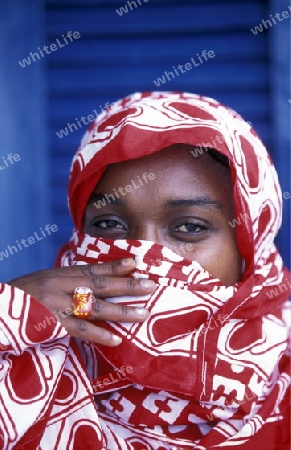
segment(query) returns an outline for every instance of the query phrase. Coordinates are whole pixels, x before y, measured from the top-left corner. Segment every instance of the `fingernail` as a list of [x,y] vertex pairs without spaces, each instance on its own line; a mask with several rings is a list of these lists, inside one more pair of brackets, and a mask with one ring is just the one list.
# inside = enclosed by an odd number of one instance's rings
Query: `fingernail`
[[127,267],[129,266],[133,266],[135,264],[135,260],[132,258],[127,258],[122,260],[122,265]]
[[148,280],[149,279],[145,280],[141,280],[141,282],[142,286],[148,288],[152,288],[156,286],[155,282],[152,280]]
[[122,342],[122,338],[116,335],[112,335],[112,337],[111,337],[114,342],[114,343],[119,344]]
[[148,315],[149,311],[147,309],[141,308],[136,308],[135,310],[138,315],[144,317]]

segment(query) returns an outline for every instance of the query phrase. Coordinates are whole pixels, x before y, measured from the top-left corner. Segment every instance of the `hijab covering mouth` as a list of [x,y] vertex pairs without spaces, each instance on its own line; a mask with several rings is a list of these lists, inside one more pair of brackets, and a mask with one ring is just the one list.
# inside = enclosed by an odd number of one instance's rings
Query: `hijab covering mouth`
[[[117,102],[99,116],[86,133],[73,160],[69,184],[69,206],[76,228],[69,245],[59,253],[58,265],[80,264],[109,261],[130,255],[136,257],[136,269],[132,275],[136,277],[149,277],[157,282],[157,290],[146,299],[118,298],[108,301],[145,306],[152,312],[150,318],[142,324],[128,324],[108,323],[107,328],[124,339],[117,349],[79,343],[90,376],[100,380],[110,373],[125,373],[125,366],[132,369],[110,384],[109,388],[95,381],[93,385],[97,398],[102,432],[108,449],[184,449],[241,448],[251,450],[263,442],[266,450],[288,448],[287,392],[289,384],[287,347],[288,329],[285,316],[286,302],[290,288],[288,273],[273,242],[281,223],[281,193],[276,172],[263,144],[252,127],[233,111],[212,99],[188,93],[170,92],[135,93]],[[158,244],[146,241],[117,240],[113,241],[91,237],[82,232],[82,221],[87,203],[95,187],[108,165],[145,156],[177,143],[188,144],[206,149],[213,148],[229,159],[236,215],[240,220],[236,228],[238,247],[247,267],[242,280],[234,286],[226,287],[202,268],[197,262],[188,260]]]

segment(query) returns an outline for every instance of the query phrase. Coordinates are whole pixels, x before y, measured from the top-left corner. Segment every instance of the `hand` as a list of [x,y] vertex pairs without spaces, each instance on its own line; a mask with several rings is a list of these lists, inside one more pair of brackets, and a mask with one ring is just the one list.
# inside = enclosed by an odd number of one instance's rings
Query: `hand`
[[[129,278],[124,277],[134,269],[135,263],[134,258],[128,258],[109,263],[89,265],[79,265],[39,271],[13,280],[7,283],[24,291],[38,300],[57,316],[70,335],[104,345],[111,346],[116,346],[121,343],[121,339],[107,330],[93,324],[90,320],[121,322],[143,322],[150,313],[145,309],[136,308],[110,303],[103,300],[107,297],[126,296],[139,296],[151,294],[155,286],[154,281]],[[95,297],[92,314],[88,320],[77,318],[72,315],[72,298],[74,290],[79,286],[91,288]]]

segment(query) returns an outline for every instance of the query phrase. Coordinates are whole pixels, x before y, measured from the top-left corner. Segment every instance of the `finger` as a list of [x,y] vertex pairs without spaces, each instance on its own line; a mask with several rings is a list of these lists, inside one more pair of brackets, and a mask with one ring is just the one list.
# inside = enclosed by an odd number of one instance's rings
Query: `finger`
[[[100,299],[94,299],[92,306],[92,314],[85,320],[96,321],[108,321],[115,322],[132,323],[141,322],[148,318],[149,312],[147,309],[139,307],[131,307],[131,306],[108,303]],[[58,319],[60,321],[69,317],[74,317],[74,312],[75,306],[71,303],[69,306],[68,302],[62,309],[59,304],[57,308],[52,305],[47,306]],[[76,318],[76,319],[80,321],[84,319]]]
[[96,297],[100,298],[131,295],[132,296],[137,296],[146,295],[153,292],[155,285],[154,281],[146,279],[123,278],[111,277],[99,275],[93,275],[90,277],[85,276],[81,277],[63,277],[55,279],[51,278],[47,280],[46,285],[51,284],[51,290],[59,290],[72,296],[76,287],[87,287],[91,289]]
[[126,323],[137,322],[141,322],[148,318],[149,312],[147,309],[138,307],[133,307],[125,305],[108,302],[95,298],[92,304],[92,313],[89,318],[89,320],[103,320],[115,322],[122,322]]
[[[89,320],[103,320],[115,322],[143,322],[149,315],[149,311],[143,308],[111,303],[95,297],[92,303],[92,312],[88,319]],[[46,305],[49,310],[61,321],[69,316],[74,317],[75,306],[73,302],[73,298],[63,294],[63,295],[58,294],[58,296],[51,295],[47,296],[45,301],[41,302]],[[83,320],[78,318],[77,318],[77,320]]]
[[64,267],[56,268],[51,270],[36,272],[40,274],[46,272],[48,276],[57,277],[62,277],[69,276],[73,277],[82,276],[92,276],[96,275],[105,276],[120,276],[125,275],[131,272],[135,267],[135,262],[134,258],[126,258],[106,263],[91,264],[81,265],[75,265]]
[[113,347],[118,345],[123,341],[120,337],[102,328],[97,326],[92,323],[85,320],[68,317],[66,319],[62,320],[62,324],[66,329],[70,335],[79,338],[84,339],[100,344]]
[[[103,300],[95,298],[92,304],[92,314],[86,319],[91,321],[102,320],[106,321],[119,322],[130,323],[141,322],[148,318],[149,312],[147,309],[139,307],[133,307],[125,305],[116,304],[107,302]],[[46,306],[54,313],[54,315],[61,321],[69,316],[74,317],[74,310],[75,308],[73,303],[68,303],[68,299],[66,302],[62,302],[62,307],[60,307],[60,302],[56,308],[51,304]],[[82,320],[84,319],[77,318],[77,320]]]

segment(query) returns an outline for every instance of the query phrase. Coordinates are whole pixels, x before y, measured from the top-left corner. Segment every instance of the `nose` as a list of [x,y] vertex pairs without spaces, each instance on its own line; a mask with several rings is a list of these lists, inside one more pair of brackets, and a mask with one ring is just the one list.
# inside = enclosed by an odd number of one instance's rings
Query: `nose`
[[148,224],[144,224],[137,229],[133,232],[133,236],[131,236],[132,239],[143,240],[151,241],[160,244],[162,244],[162,239],[157,227],[155,224],[147,223]]

